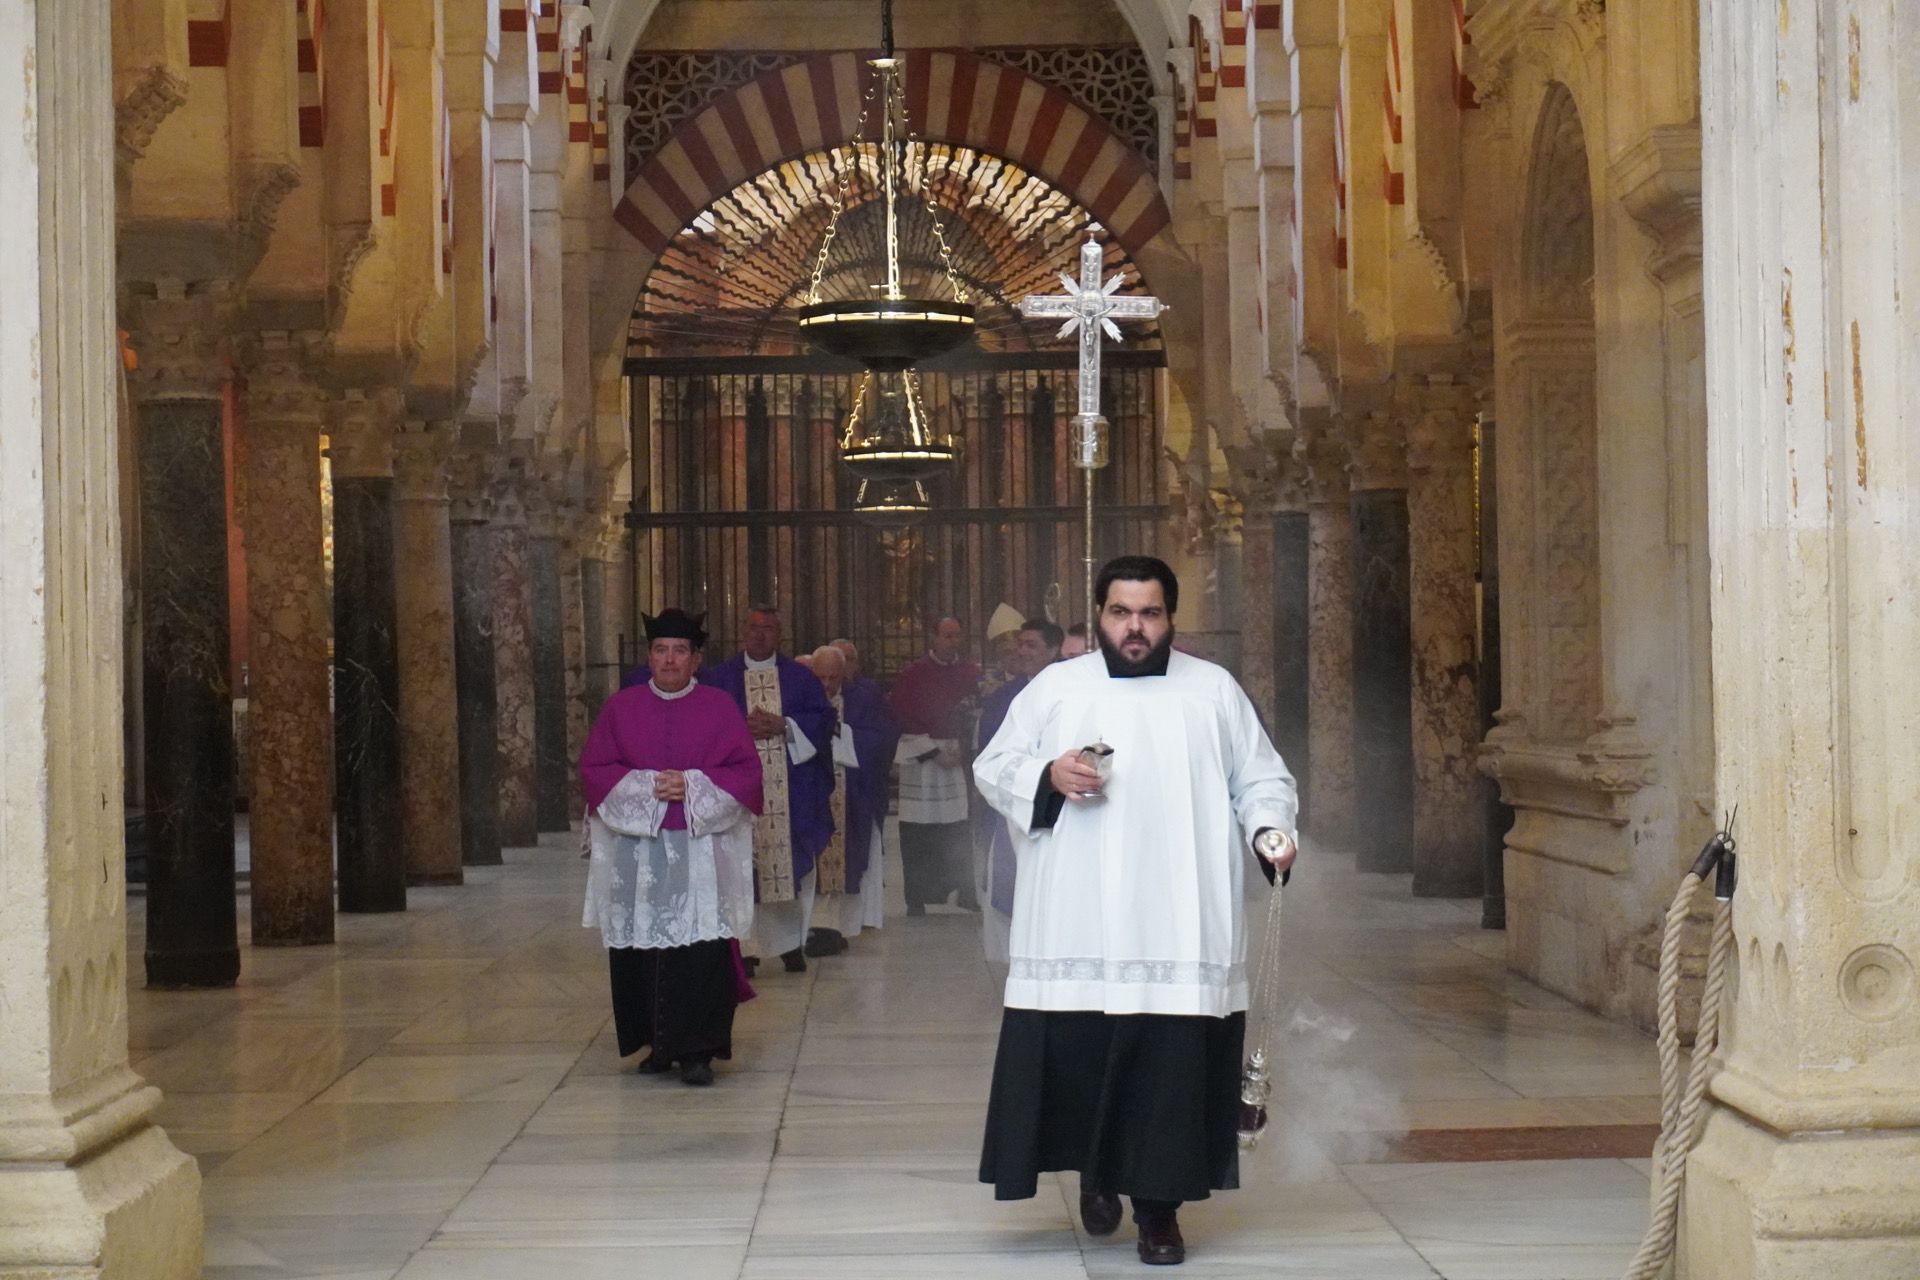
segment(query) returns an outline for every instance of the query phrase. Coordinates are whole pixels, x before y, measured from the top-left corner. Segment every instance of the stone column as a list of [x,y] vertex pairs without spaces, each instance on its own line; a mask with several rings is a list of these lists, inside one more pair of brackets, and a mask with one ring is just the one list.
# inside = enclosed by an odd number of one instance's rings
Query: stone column
[[1272,515],[1273,610],[1271,620],[1275,688],[1272,733],[1274,743],[1295,776],[1302,793],[1302,820],[1312,820],[1306,781],[1312,774],[1311,725],[1309,670],[1309,559],[1310,529],[1304,488],[1296,471],[1285,479],[1278,500],[1281,508]]
[[408,885],[448,885],[462,882],[461,809],[455,661],[453,582],[448,483],[453,438],[445,424],[413,424],[395,437],[394,525],[402,831]]
[[576,531],[568,531],[559,544],[559,579],[562,626],[561,634],[565,698],[565,802],[567,817],[584,812],[584,800],[577,762],[582,755],[589,727],[586,681],[586,628],[584,598],[584,562]]
[[490,518],[493,508],[490,486],[495,476],[491,451],[483,446],[459,449],[454,458],[450,516],[454,598],[454,643],[460,779],[462,862],[467,866],[499,865],[502,861],[499,776],[499,726],[494,635],[496,548]]
[[335,646],[334,658],[336,803],[340,910],[348,912],[399,911],[406,907],[406,870],[401,825],[401,761],[398,713],[399,690],[393,532],[393,431],[402,409],[398,391],[382,391],[369,395],[351,394],[333,406],[336,415],[330,441],[333,477]]
[[1348,416],[1350,506],[1352,514],[1354,708],[1357,866],[1364,872],[1406,872],[1413,868],[1413,769],[1411,731],[1411,657],[1407,480],[1404,435],[1390,414],[1378,410]]
[[494,489],[493,547],[495,556],[493,582],[493,633],[496,669],[500,841],[507,847],[528,847],[537,843],[534,662],[533,657],[533,612],[527,498],[527,463],[522,458],[510,458]]
[[1240,680],[1270,737],[1273,731],[1276,678],[1275,648],[1271,629],[1275,612],[1274,517],[1265,495],[1257,492],[1248,500],[1242,523],[1240,626],[1241,637]]
[[608,596],[610,554],[603,522],[590,527],[581,544],[581,592],[584,645],[583,653],[586,714],[589,722],[596,718],[607,700],[618,687],[617,655],[614,651],[612,620]]
[[1474,504],[1472,457],[1475,396],[1465,384],[1437,373],[1408,388],[1414,402],[1406,406],[1408,478],[1407,498],[1412,659],[1413,831],[1414,895],[1464,898],[1482,893],[1486,811],[1484,783],[1474,760],[1481,728],[1476,651]]
[[1345,446],[1321,412],[1307,411],[1313,420],[1295,446],[1295,465],[1303,468],[1307,490],[1307,713],[1309,761],[1303,807],[1311,816],[1311,831],[1321,841],[1342,849],[1351,846],[1355,831],[1352,520]]
[[0,80],[0,113],[33,126],[0,131],[0,207],[13,237],[0,268],[0,529],[0,653],[0,706],[7,708],[0,746],[0,1041],[0,1275],[98,1277],[102,1280],[188,1280],[201,1274],[202,1238],[198,1169],[151,1121],[160,1099],[128,1066],[125,867],[121,804],[121,594],[115,587],[122,547],[116,505],[113,129],[109,6],[102,0],[17,7],[0,26],[0,58],[17,71]]
[[240,508],[246,531],[249,623],[250,821],[251,932],[255,945],[322,945],[334,940],[333,734],[329,656],[331,616],[324,552],[321,452],[324,395],[305,370],[302,345],[284,332],[261,334],[246,352],[246,434]]
[[225,323],[212,300],[185,297],[176,286],[171,295],[129,306],[140,369],[131,380],[139,438],[147,861],[146,973],[149,985],[164,987],[231,986],[239,973],[235,888],[234,821],[237,785],[230,666],[228,523],[223,391],[228,377],[224,356],[209,344]]
[[1702,49],[1713,705],[1718,808],[1737,808],[1741,880],[1733,903],[1738,979],[1704,1136],[1688,1162],[1682,1275],[1760,1280],[1903,1280],[1920,1274],[1920,975],[1920,850],[1913,819],[1920,790],[1919,592],[1915,592],[1916,474],[1920,472],[1920,318],[1913,313],[1920,232],[1899,181],[1920,143],[1920,16],[1908,5],[1870,6],[1815,0],[1761,16],[1737,0],[1706,0]]
[[557,514],[549,506],[536,521],[531,540],[528,566],[532,629],[530,649],[533,676],[536,822],[539,832],[557,832],[570,828],[567,775],[571,770],[568,755],[568,707],[562,565],[565,535]]

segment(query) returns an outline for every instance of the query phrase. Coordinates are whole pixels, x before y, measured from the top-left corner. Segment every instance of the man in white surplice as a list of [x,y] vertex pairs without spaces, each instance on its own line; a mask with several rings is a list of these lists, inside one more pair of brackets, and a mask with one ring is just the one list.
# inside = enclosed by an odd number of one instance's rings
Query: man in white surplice
[[[1185,1258],[1175,1211],[1181,1203],[1238,1186],[1236,1124],[1248,988],[1243,894],[1249,864],[1284,872],[1296,855],[1296,788],[1246,695],[1223,667],[1171,650],[1179,584],[1168,565],[1149,557],[1122,557],[1105,566],[1096,585],[1098,651],[1047,667],[1014,699],[1004,722],[973,765],[979,789],[1014,830],[1018,868],[1002,1034],[996,1064],[980,1175],[1002,1200],[1031,1197],[1041,1171],[1079,1171],[1083,1219],[1092,1235],[1118,1228],[1121,1194],[1132,1198],[1142,1261],[1165,1264]],[[1081,754],[1096,743],[1110,749],[1104,772]]]

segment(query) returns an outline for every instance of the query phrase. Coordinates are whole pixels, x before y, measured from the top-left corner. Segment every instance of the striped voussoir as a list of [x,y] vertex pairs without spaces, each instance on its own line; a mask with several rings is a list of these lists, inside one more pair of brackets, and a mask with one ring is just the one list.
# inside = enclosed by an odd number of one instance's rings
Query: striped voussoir
[[[1171,216],[1153,172],[1132,145],[1067,95],[1010,66],[949,49],[906,53],[906,107],[911,126],[925,141],[964,146],[1012,161],[1049,182],[1084,206],[1133,255],[1170,223]],[[615,210],[616,220],[654,256],[704,208],[743,182],[786,161],[851,142],[858,124],[867,72],[862,55],[850,51],[816,56],[764,74],[731,91],[686,121],[634,176]]]

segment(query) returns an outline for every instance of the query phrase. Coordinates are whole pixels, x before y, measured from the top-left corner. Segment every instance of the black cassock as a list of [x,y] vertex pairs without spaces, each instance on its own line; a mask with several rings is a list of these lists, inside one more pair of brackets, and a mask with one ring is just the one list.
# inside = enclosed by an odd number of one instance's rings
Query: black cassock
[[718,938],[681,947],[660,949],[614,948],[608,950],[618,1051],[623,1058],[651,1045],[654,1062],[663,1065],[688,1058],[707,1057],[730,1059],[732,1029],[738,994],[730,941]]

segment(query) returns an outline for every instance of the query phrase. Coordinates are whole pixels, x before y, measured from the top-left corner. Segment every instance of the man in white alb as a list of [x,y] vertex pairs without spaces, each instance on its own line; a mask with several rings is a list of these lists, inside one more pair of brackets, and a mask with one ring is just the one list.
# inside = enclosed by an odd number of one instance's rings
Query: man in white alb
[[[1149,557],[1123,557],[1107,564],[1096,582],[1098,651],[1047,667],[1015,698],[1002,725],[973,766],[981,792],[1015,828],[1018,868],[1003,1020],[980,1171],[1000,1200],[1032,1197],[1041,1171],[1078,1171],[1083,1220],[1092,1235],[1118,1228],[1121,1194],[1132,1199],[1142,1261],[1165,1265],[1185,1260],[1176,1213],[1181,1203],[1238,1186],[1236,1131],[1248,985],[1243,888],[1250,861],[1271,876],[1287,870],[1296,855],[1296,788],[1244,692],[1222,667],[1172,650],[1179,583],[1166,563]],[[1089,745],[1109,748],[1104,769],[1081,755]]]

